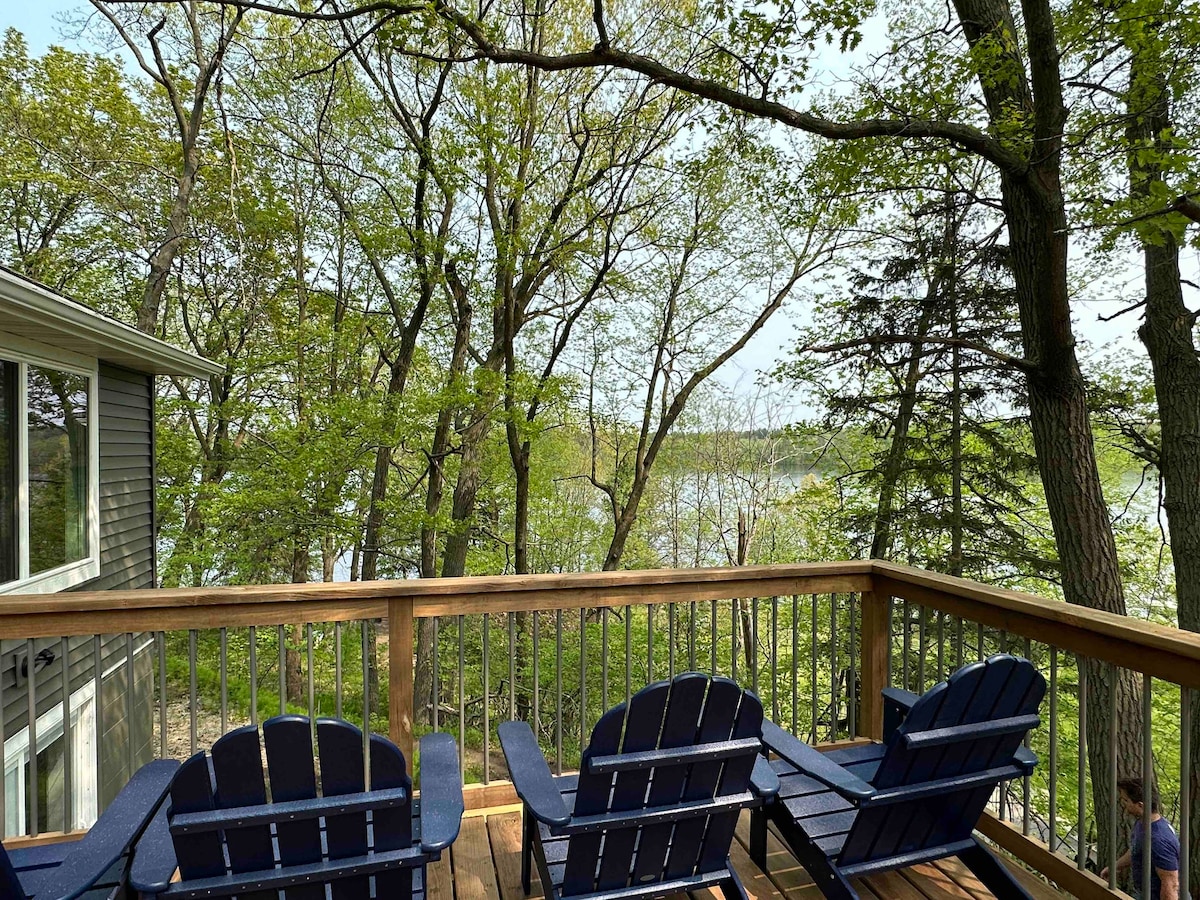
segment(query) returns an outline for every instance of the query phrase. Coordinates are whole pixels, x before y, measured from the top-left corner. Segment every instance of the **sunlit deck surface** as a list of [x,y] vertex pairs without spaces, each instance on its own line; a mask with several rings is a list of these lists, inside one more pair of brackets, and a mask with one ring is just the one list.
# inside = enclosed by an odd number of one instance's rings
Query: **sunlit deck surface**
[[[429,866],[429,900],[525,900],[520,883],[520,811],[516,805],[472,811],[463,819],[460,837],[438,863]],[[994,896],[961,864],[952,859],[854,881],[863,900],[985,900]],[[746,847],[749,839],[748,816],[743,814],[730,855],[751,900],[820,900],[821,895],[806,872],[772,832],[768,838],[768,876],[750,860]],[[1009,864],[1034,900],[1057,900],[1068,897],[1016,864]],[[690,900],[721,900],[721,896],[714,888],[692,894]],[[531,900],[544,897],[535,871]],[[685,894],[669,900],[689,900]]]

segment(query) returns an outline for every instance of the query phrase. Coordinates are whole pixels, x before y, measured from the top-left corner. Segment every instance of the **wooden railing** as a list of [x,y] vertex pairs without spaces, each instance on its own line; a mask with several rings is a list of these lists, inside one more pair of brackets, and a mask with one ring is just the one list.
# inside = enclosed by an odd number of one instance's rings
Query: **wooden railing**
[[[0,635],[6,643],[25,640],[31,659],[48,638],[60,643],[68,660],[73,639],[98,635],[153,634],[160,753],[166,753],[172,727],[166,703],[185,688],[191,719],[187,751],[205,745],[195,719],[205,690],[218,691],[222,728],[234,706],[229,694],[249,689],[249,719],[262,714],[266,655],[276,653],[280,708],[286,708],[288,653],[298,654],[300,675],[308,674],[308,709],[322,713],[320,661],[314,662],[314,641],[334,644],[334,708],[342,712],[344,685],[361,693],[346,699],[370,725],[385,720],[388,733],[411,758],[415,722],[458,729],[461,751],[481,752],[479,803],[512,800],[505,783],[491,780],[494,723],[505,717],[531,717],[558,766],[568,765],[600,708],[649,680],[689,667],[720,671],[758,689],[767,710],[785,726],[815,742],[882,736],[881,688],[894,683],[916,690],[932,684],[965,660],[1005,648],[1024,653],[1044,668],[1053,688],[1043,726],[1032,741],[1045,760],[1033,779],[998,798],[996,812],[979,824],[984,834],[1078,897],[1115,896],[1092,871],[1108,863],[1094,858],[1093,839],[1115,823],[1097,819],[1096,786],[1115,786],[1116,770],[1092,772],[1087,747],[1086,671],[1094,664],[1141,675],[1146,698],[1170,695],[1179,708],[1178,746],[1153,746],[1146,728],[1146,757],[1161,783],[1176,786],[1178,807],[1188,808],[1189,691],[1200,687],[1200,635],[889,563],[859,561],[781,566],[103,592],[0,598]],[[366,623],[358,673],[343,664],[344,624],[386,619],[379,665],[387,712],[371,694]],[[219,633],[219,677],[207,685],[197,646]],[[434,695],[414,704],[414,679],[422,665]],[[230,651],[232,634],[245,641],[247,660]],[[132,642],[126,640],[129,687],[135,682]],[[41,712],[33,689],[26,692],[33,719]],[[427,657],[414,666],[420,629]],[[1012,792],[1020,792],[1019,817],[1010,813]],[[1176,815],[1186,844],[1188,817]],[[69,661],[61,683],[73,684]],[[62,817],[71,827],[69,799]]]

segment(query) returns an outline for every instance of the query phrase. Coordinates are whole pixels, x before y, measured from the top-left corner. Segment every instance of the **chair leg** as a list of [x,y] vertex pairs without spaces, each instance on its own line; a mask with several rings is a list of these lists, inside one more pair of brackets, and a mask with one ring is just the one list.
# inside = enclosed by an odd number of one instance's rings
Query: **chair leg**
[[531,871],[534,835],[532,830],[537,827],[536,822],[529,809],[525,807],[522,814],[521,880],[522,888],[527,897],[531,892]]
[[748,900],[748,896],[740,879],[732,865],[728,867],[729,877],[724,879],[719,883],[718,887],[722,894],[724,900]]
[[975,846],[959,854],[959,858],[972,872],[994,895],[999,900],[1033,900],[1032,896],[1028,893],[1001,861],[975,838]]
[[763,808],[755,808],[750,811],[750,834],[749,853],[751,858],[765,874],[767,870],[767,816]]

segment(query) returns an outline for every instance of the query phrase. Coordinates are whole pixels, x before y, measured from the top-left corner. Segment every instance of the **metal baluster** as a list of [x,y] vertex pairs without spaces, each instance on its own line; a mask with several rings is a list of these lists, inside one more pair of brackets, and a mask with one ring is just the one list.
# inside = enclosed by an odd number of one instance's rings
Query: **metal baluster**
[[[104,669],[102,651],[102,636],[98,634],[92,637],[92,659],[93,665],[92,669],[93,691],[97,731],[103,727],[103,675]],[[99,760],[99,748],[96,747],[97,763]],[[193,746],[195,742],[193,737]]]
[[632,616],[632,609],[628,604],[625,608],[624,622],[625,626],[625,701],[628,705],[632,695],[631,689],[632,683],[631,677],[632,657],[632,638],[631,634]]
[[167,689],[166,666],[165,632],[160,631],[155,633],[155,638],[157,654],[158,670],[159,752],[159,758],[168,758],[167,743]]
[[601,609],[602,674],[601,685],[601,708],[606,711],[609,707],[609,650],[608,646],[609,634],[609,608],[606,606]]
[[857,619],[856,596],[853,592],[849,596],[849,615],[850,619],[848,636],[849,672],[847,683],[848,731],[848,737],[852,738],[857,735],[856,707],[857,681],[857,662],[856,653]]
[[[334,642],[335,660],[335,718],[343,719],[343,671],[342,622],[338,620],[335,624]],[[433,725],[435,732],[438,728],[437,717],[437,704],[435,703],[433,713]],[[436,666],[436,648],[434,658],[435,672],[434,676],[435,692],[437,683]]]
[[1179,831],[1180,849],[1179,874],[1182,896],[1188,896],[1184,892],[1190,887],[1190,877],[1191,779],[1188,774],[1192,771],[1192,723],[1191,719],[1192,689],[1188,687],[1181,687],[1180,740],[1180,827]]
[[227,642],[227,628],[223,627],[219,629],[219,666],[221,734],[228,733],[228,695],[227,662],[228,647]]
[[791,618],[792,644],[792,658],[791,662],[792,678],[791,691],[792,713],[791,718],[793,735],[799,735],[799,722],[798,715],[799,711],[798,682],[799,658],[798,599],[798,595],[792,594]]
[[256,626],[252,625],[248,627],[249,657],[250,679],[250,718],[252,724],[258,725],[258,677],[257,654],[257,641]]
[[457,678],[459,748],[460,767],[463,772],[463,780],[465,780],[465,714],[466,710],[464,678],[465,662],[465,616],[460,614],[457,618],[458,632],[458,655]]
[[365,784],[370,785],[370,749],[371,717],[370,666],[370,636],[371,624],[369,620],[362,620],[361,627],[362,698],[363,730],[363,757]]
[[314,648],[313,629],[312,623],[305,623],[307,682],[307,707],[311,725],[315,738],[315,723],[318,713],[315,700]]
[[[1141,890],[1141,897],[1148,899],[1151,895],[1152,851],[1152,798],[1155,788],[1153,764],[1152,726],[1152,680],[1149,674],[1143,673],[1142,687],[1143,739],[1142,778],[1144,803],[1143,808],[1143,851],[1142,870],[1140,874]],[[1185,883],[1181,883],[1179,897],[1187,896]],[[1188,777],[1187,770],[1183,770],[1181,780]],[[1189,811],[1183,809],[1182,816],[1187,816]]]
[[737,670],[738,672],[738,638],[741,626],[739,619],[739,601],[736,597],[731,600],[731,679],[736,682],[738,681]]
[[188,632],[189,695],[190,745],[190,754],[195,754],[197,750],[197,670],[196,666],[197,648],[197,631],[193,629]]
[[818,718],[818,689],[817,685],[818,675],[818,598],[816,594],[811,594],[811,616],[810,673],[811,701],[810,710],[812,725],[811,743],[815,744],[818,739],[817,734]]
[[653,604],[646,604],[647,618],[647,669],[646,684],[653,683],[654,679],[653,657],[654,647],[654,608]]
[[[440,728],[440,617],[434,616],[432,622],[432,686],[433,690],[431,715],[432,727],[436,733]],[[338,693],[337,693],[339,708],[338,718],[342,717],[340,711],[341,688],[339,675]],[[338,646],[339,651],[338,666],[340,672],[340,638]]]
[[771,597],[771,674],[773,719],[776,723],[780,722],[778,691],[778,673],[779,669],[778,648],[778,597]]
[[[1031,775],[1028,774],[1022,777],[1022,833],[1026,836],[1030,835],[1031,819],[1030,813],[1031,795]],[[1029,638],[1024,639],[1024,657],[1029,660],[1032,656],[1031,649],[1031,643]],[[1023,744],[1027,750],[1031,747],[1031,732],[1027,731],[1023,740]]]
[[562,653],[562,630],[563,620],[562,609],[556,611],[556,710],[555,733],[556,767],[556,774],[562,775],[563,765],[563,703],[562,670],[563,666]]
[[759,599],[755,596],[751,601],[751,646],[748,654],[750,661],[752,689],[755,694],[759,695],[759,662],[758,658],[759,640],[758,630],[759,624]]
[[[676,606],[674,602],[668,603],[668,679],[674,678],[675,673],[675,660]],[[580,746],[584,746],[586,742],[582,742]]]
[[[134,691],[134,660],[133,633],[126,633],[124,637],[125,662],[124,707],[126,721],[129,728],[135,720]],[[132,777],[136,769],[135,745],[128,730],[125,743],[126,759],[126,774],[128,778]]]
[[942,681],[946,676],[944,661],[944,642],[945,638],[944,627],[944,614],[939,610],[936,614],[937,650],[937,671],[935,683]]
[[1007,653],[1009,648],[1009,643],[1008,632],[1002,628],[999,633],[1000,643],[999,653]]
[[982,623],[977,623],[976,628],[978,647],[978,659],[981,661],[987,657],[985,646],[985,631]]
[[1087,683],[1085,659],[1082,655],[1076,655],[1078,694],[1077,779],[1077,868],[1082,872],[1086,867],[1087,858],[1086,841],[1086,774],[1087,746],[1086,742],[1087,720]]
[[508,612],[509,663],[509,721],[515,721],[517,716],[516,697],[516,658],[517,654],[516,625],[515,612]]
[[533,728],[535,736],[540,743],[540,625],[539,612],[535,610],[532,614],[532,653],[533,657],[532,676],[532,706]]
[[927,630],[928,609],[921,605],[918,609],[918,642],[917,665],[917,694],[924,693],[926,685]]
[[[279,715],[286,714],[287,692],[287,649],[286,626],[277,625],[278,661]],[[369,732],[369,726],[364,730]]]
[[1108,669],[1110,677],[1108,707],[1111,713],[1110,718],[1108,739],[1109,763],[1108,781],[1110,808],[1109,827],[1110,831],[1108,868],[1110,872],[1109,879],[1109,889],[1115,889],[1116,883],[1117,836],[1119,829],[1119,809],[1117,785],[1118,773],[1117,747],[1118,743],[1118,718],[1115,713],[1117,708],[1119,672],[1115,664],[1109,664]]
[[710,650],[710,673],[714,675],[718,674],[718,640],[719,634],[718,601],[714,599],[710,601],[710,629],[711,633]]
[[696,671],[697,659],[697,632],[696,628],[697,606],[697,601],[690,601],[689,618],[689,671]]
[[1057,801],[1058,795],[1057,784],[1058,750],[1057,746],[1058,734],[1057,724],[1058,710],[1058,654],[1057,647],[1050,646],[1049,712],[1049,796],[1048,822],[1049,830],[1049,848],[1052,853],[1056,851],[1058,843],[1057,830]]
[[483,729],[483,779],[484,785],[490,783],[490,615],[484,612],[482,624],[482,647],[481,652],[482,660],[482,687],[483,695],[482,699]]
[[579,672],[580,698],[579,726],[580,748],[587,747],[587,716],[586,679],[587,643],[586,620],[586,609],[580,608],[580,649]]
[[36,652],[34,639],[27,639],[25,664],[26,682],[26,692],[29,774],[26,794],[29,817],[27,824],[27,833],[33,836],[39,835],[39,793],[37,727],[36,696]]
[[962,668],[964,663],[964,625],[961,617],[955,617],[955,659],[956,657],[955,669]]
[[[62,707],[63,746],[63,831],[73,830],[73,794],[74,784],[70,697],[71,693],[69,642],[67,636],[60,639]],[[0,765],[0,777],[3,777],[3,767]],[[4,735],[0,732],[0,742]],[[0,806],[0,815],[4,807]]]
[[837,734],[839,705],[838,698],[838,641],[837,620],[838,594],[831,594],[830,613],[830,649],[831,692],[830,741],[837,741]]
[[912,687],[909,676],[909,661],[911,645],[910,620],[910,601],[904,599],[902,607],[902,649],[901,672],[901,685],[903,689],[908,690]]

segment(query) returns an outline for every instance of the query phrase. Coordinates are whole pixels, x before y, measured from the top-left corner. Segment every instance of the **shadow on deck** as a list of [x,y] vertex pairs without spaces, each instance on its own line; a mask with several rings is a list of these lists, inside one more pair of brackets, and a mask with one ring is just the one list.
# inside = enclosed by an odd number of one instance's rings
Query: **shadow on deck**
[[[461,834],[450,851],[429,868],[429,887],[426,900],[526,900],[520,885],[520,811],[516,805],[479,810],[463,818]],[[963,866],[952,859],[854,880],[862,900],[989,900],[994,896]],[[752,862],[746,850],[749,837],[748,816],[743,814],[730,855],[751,900],[820,900],[821,896],[807,873],[772,832],[768,837],[768,876]],[[1035,900],[1061,900],[1067,896],[1013,863],[1010,867]],[[708,888],[689,897],[679,896],[669,900],[721,900],[719,892]],[[531,900],[540,900],[543,896],[535,871]]]

